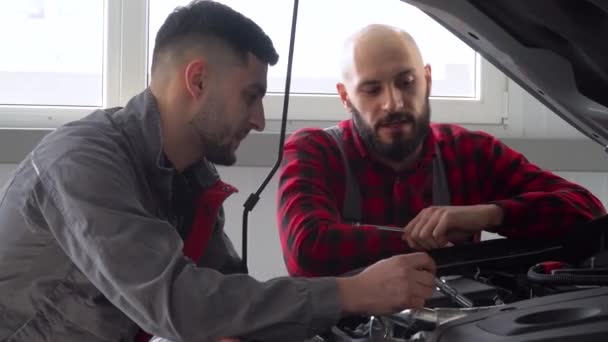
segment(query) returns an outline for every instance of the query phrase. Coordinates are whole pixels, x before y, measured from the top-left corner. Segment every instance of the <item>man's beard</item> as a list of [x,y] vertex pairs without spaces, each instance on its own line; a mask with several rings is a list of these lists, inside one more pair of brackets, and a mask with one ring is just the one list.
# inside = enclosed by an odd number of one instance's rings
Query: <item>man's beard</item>
[[[360,112],[350,103],[352,110],[354,125],[367,148],[374,152],[379,156],[393,162],[401,162],[413,154],[424,141],[427,135],[430,131],[430,109],[429,98],[427,95],[421,116],[417,120],[412,113],[402,112],[395,112],[391,113],[373,127],[366,124],[362,117]],[[377,130],[380,126],[400,121],[404,121],[409,122],[412,126],[412,137],[407,137],[401,132],[393,134],[393,141],[387,144],[382,142],[377,134]]]
[[236,156],[230,141],[227,143],[222,140],[230,134],[230,130],[223,127],[221,123],[224,119],[221,114],[224,111],[215,110],[217,106],[211,106],[207,105],[206,110],[198,113],[190,123],[197,136],[199,137],[204,153],[204,158],[214,164],[228,166],[235,164],[236,160]]
[[215,143],[208,143],[205,148],[205,158],[210,162],[217,165],[232,166],[236,161],[236,154],[233,150],[231,145]]

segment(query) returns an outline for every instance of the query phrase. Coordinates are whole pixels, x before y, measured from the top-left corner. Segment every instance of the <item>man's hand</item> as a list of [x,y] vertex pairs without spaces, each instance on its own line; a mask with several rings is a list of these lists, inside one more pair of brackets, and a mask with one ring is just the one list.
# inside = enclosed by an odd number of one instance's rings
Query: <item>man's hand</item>
[[499,206],[492,204],[485,205],[457,206],[440,206],[425,208],[404,228],[403,238],[412,248],[428,250],[446,246],[449,241],[461,241],[487,228],[497,226],[501,224],[503,219],[503,210]]
[[347,278],[338,278],[338,285],[340,290],[344,314],[361,314],[382,315],[394,313],[407,308],[418,308],[423,306],[427,298],[433,293],[434,283],[435,263],[426,253],[413,253],[411,254],[395,256],[378,262],[355,276]]

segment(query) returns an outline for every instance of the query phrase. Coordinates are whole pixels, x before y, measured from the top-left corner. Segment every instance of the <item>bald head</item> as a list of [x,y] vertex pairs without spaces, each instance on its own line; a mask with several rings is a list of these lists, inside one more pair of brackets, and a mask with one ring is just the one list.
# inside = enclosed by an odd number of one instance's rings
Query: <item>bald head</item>
[[372,24],[363,28],[349,37],[345,43],[343,48],[341,62],[341,76],[343,82],[351,81],[353,77],[358,74],[369,65],[385,64],[385,62],[394,62],[396,58],[402,59],[404,63],[416,69],[424,67],[422,57],[419,49],[416,43],[410,34],[398,28],[386,25],[376,24]]
[[340,99],[347,110],[352,114],[354,123],[360,136],[369,150],[398,170],[419,152],[421,144],[430,129],[430,115],[429,96],[432,82],[430,65],[424,65],[421,54],[414,40],[408,33],[391,26],[374,24],[366,27],[352,35],[345,43],[342,58],[342,79],[336,86]]

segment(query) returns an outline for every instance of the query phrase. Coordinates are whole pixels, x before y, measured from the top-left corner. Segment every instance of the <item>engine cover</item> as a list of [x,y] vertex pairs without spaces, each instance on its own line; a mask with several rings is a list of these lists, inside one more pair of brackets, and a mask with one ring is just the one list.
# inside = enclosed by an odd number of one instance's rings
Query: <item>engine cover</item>
[[426,341],[439,342],[478,341],[528,341],[579,342],[608,341],[608,288],[602,288],[579,291],[532,299],[514,303],[485,312],[471,315],[439,326],[435,331],[428,335]]

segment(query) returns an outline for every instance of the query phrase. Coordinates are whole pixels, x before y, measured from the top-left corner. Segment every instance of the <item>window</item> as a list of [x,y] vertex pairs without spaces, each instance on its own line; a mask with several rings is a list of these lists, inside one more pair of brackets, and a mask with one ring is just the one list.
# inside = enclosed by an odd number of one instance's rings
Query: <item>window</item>
[[103,35],[104,21],[102,0],[83,1],[79,0],[24,0],[2,2],[0,13],[0,32],[3,47],[0,56],[0,103],[22,105],[55,105],[98,106],[102,105]]
[[[23,0],[21,1],[5,1],[0,4],[0,35],[3,47],[0,56],[0,123],[5,127],[34,127],[45,126],[45,121],[52,121],[56,114],[74,118],[74,113],[83,114],[75,107],[92,106],[101,106],[103,102],[103,85],[104,31],[103,0]],[[58,111],[58,106],[66,107]]]
[[[4,49],[0,57],[0,127],[21,128],[52,128],[90,113],[94,108],[124,105],[128,99],[142,90],[146,85],[154,38],[158,29],[167,16],[176,6],[186,4],[189,0],[23,0],[0,2],[0,33]],[[432,97],[433,120],[480,124],[500,124],[506,78],[462,42],[419,10],[399,0],[306,0],[300,2],[292,79],[289,118],[296,121],[335,121],[345,118],[346,114],[335,92],[337,78],[339,50],[346,37],[359,28],[372,22],[389,24],[407,29],[417,41],[427,62],[432,65],[434,79]],[[219,0],[252,18],[270,35],[281,57],[278,65],[269,69],[269,92],[265,102],[270,131],[273,126],[272,121],[281,117],[293,2],[284,0]]]
[[[338,59],[342,44],[348,36],[358,29],[370,23],[381,23],[403,28],[412,34],[418,43],[426,62],[431,64],[433,72],[432,102],[434,119],[465,123],[499,123],[501,91],[498,73],[480,58],[477,53],[432,19],[416,8],[399,0],[306,0],[300,2],[292,74],[289,118],[307,120],[338,120],[346,116],[335,90],[339,68]],[[246,15],[258,23],[272,39],[280,56],[279,64],[269,69],[268,86],[269,95],[266,100],[267,116],[272,119],[281,118],[288,53],[293,2],[282,0],[219,0]],[[150,0],[149,51],[154,47],[153,38],[167,15],[176,6],[187,4],[189,0]],[[270,8],[274,15],[267,15]],[[483,77],[485,73],[495,77]]]

